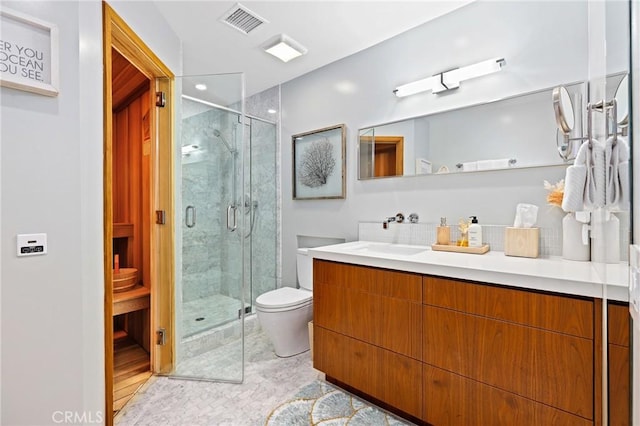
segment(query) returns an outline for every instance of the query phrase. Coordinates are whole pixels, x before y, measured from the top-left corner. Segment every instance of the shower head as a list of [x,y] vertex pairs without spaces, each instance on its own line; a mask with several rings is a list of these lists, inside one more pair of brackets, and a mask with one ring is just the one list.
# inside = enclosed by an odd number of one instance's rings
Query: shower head
[[231,154],[235,154],[236,150],[231,146],[221,133],[219,129],[213,129],[213,134],[216,138],[220,139],[229,151]]

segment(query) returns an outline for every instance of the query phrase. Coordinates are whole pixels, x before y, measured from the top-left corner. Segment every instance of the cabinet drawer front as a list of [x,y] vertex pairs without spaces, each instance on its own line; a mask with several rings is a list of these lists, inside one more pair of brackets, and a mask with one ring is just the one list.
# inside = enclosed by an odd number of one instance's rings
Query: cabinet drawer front
[[363,341],[420,360],[422,353],[422,304],[400,299],[382,296],[354,289],[339,284],[318,283],[314,285],[314,323],[326,328]]
[[359,341],[325,329],[314,324],[314,368],[324,372],[328,376],[338,380],[415,417],[420,417],[422,413],[422,363],[415,360]]
[[630,424],[630,349],[625,347],[612,344],[608,345],[609,367],[609,425],[625,426]]
[[398,298],[416,302],[422,304],[422,276],[418,274],[394,271],[376,268],[332,262],[314,259],[314,284],[323,283],[338,284],[347,288],[388,297]]
[[423,281],[424,287],[423,292],[425,304],[436,306],[487,317],[530,326],[586,338],[593,338],[594,329],[593,320],[593,301],[561,296],[537,293],[528,291],[487,285],[470,283],[454,280],[435,277],[424,277]]
[[500,426],[510,425],[527,426],[552,425],[557,426],[581,426],[594,425],[591,421],[579,417],[504,391],[428,365],[424,365],[424,414],[422,419],[430,424],[439,426],[448,425],[467,425]]
[[586,339],[466,314],[436,307],[424,306],[424,339],[423,346],[424,362],[449,371],[589,419],[593,418],[594,384],[593,377],[594,364],[593,355],[593,341]]
[[629,335],[630,319],[629,308],[628,304],[617,304],[609,303],[608,308],[608,342],[618,345],[628,347],[630,342]]

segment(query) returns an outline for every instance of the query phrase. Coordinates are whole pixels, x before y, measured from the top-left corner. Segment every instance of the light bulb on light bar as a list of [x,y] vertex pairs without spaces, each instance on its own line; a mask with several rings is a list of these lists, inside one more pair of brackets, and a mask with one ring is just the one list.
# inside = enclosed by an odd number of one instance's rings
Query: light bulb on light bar
[[471,65],[452,70],[444,73],[444,79],[453,82],[458,82],[482,76],[500,71],[505,64],[504,58],[494,58]]
[[403,85],[399,86],[394,90],[394,94],[398,97],[403,97],[430,90],[433,90],[436,85],[439,85],[439,75],[436,75],[410,83]]
[[420,80],[397,87],[394,92],[397,97],[403,97],[430,90],[435,94],[448,90],[458,88],[461,81],[478,77],[495,72],[500,71],[505,64],[504,58],[494,58],[464,67],[445,72]]

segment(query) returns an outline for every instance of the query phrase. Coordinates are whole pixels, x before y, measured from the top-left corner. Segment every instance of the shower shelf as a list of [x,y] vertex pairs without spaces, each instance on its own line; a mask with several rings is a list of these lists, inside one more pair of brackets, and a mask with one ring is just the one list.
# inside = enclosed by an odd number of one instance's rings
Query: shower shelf
[[113,300],[113,316],[149,308],[150,304],[150,289],[140,285],[138,285],[130,290],[118,293],[114,293]]

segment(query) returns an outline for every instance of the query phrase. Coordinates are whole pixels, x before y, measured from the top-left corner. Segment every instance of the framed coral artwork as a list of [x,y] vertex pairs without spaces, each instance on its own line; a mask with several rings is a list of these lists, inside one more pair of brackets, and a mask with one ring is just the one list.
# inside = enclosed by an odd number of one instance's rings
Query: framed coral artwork
[[345,170],[346,132],[344,123],[321,129],[298,134],[292,136],[292,149],[293,157],[292,162],[293,200],[322,199],[342,199],[346,198],[345,181]]

